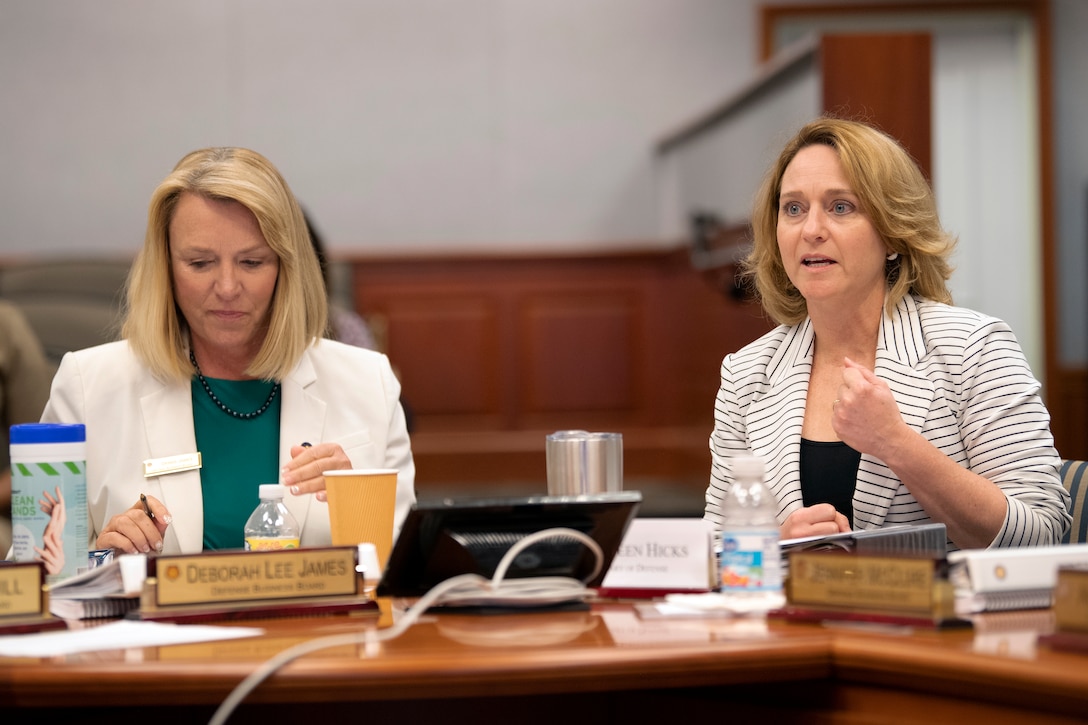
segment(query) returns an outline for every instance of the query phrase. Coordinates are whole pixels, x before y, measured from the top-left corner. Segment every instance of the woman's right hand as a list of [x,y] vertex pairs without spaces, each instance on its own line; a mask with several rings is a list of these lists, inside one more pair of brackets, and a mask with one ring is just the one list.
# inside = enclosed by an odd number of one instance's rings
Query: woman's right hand
[[788,539],[828,535],[852,531],[848,520],[844,514],[838,512],[831,504],[823,503],[793,511],[780,527],[780,539]]
[[96,539],[96,547],[100,549],[110,548],[119,553],[140,553],[161,552],[163,547],[163,537],[172,518],[163,504],[153,497],[147,495],[147,503],[155,519],[148,516],[139,500],[132,507],[111,518]]

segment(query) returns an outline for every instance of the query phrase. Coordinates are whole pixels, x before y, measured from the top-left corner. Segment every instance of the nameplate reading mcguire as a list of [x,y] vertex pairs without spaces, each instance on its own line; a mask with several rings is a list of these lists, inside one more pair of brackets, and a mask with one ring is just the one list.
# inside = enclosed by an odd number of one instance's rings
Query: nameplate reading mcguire
[[156,586],[155,603],[159,606],[327,597],[360,594],[360,578],[356,569],[357,547],[331,547],[237,553],[208,553],[197,555],[156,557],[152,563]]
[[909,612],[927,615],[944,615],[951,611],[954,600],[952,587],[942,574],[941,561],[924,557],[886,556],[873,556],[831,551],[794,552],[789,558],[789,574],[787,582],[787,598],[790,604]]

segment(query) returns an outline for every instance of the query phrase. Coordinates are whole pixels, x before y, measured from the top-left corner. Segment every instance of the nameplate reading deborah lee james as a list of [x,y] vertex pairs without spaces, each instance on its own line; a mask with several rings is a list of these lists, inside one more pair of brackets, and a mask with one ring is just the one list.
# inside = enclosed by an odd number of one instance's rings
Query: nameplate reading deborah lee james
[[151,575],[156,579],[155,605],[165,606],[358,595],[361,591],[360,578],[356,569],[357,547],[330,547],[243,553],[215,552],[184,556],[160,556],[151,560]]

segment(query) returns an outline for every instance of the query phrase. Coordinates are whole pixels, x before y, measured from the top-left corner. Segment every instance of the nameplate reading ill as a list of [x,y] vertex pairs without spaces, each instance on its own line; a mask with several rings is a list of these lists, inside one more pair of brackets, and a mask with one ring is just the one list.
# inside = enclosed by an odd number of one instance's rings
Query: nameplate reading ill
[[41,615],[47,612],[46,600],[43,596],[42,586],[44,581],[44,571],[41,562],[0,565],[0,618],[33,615]]

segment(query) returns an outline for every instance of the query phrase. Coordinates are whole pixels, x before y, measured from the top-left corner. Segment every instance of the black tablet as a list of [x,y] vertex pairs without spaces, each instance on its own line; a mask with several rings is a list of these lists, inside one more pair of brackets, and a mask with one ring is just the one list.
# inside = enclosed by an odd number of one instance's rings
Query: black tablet
[[[522,537],[550,528],[570,528],[590,536],[600,547],[604,556],[600,570],[586,585],[599,587],[642,500],[641,492],[632,491],[591,495],[502,498],[454,499],[417,503],[410,511],[397,538],[376,591],[378,596],[419,597],[440,582],[459,574],[474,573],[489,578],[493,576],[504,554]],[[543,539],[529,546],[517,556],[506,572],[506,579],[545,576],[564,576],[584,580],[591,575],[596,564],[596,555],[583,543],[572,537]]]

